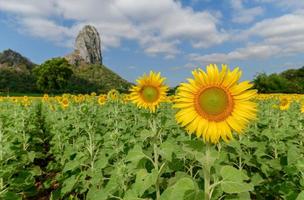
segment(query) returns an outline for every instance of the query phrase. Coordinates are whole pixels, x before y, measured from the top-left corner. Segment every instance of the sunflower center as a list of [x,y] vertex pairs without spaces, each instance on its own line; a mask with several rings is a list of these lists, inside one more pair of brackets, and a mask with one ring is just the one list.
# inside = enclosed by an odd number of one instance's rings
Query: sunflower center
[[205,88],[198,94],[198,95],[196,99],[196,108],[200,115],[209,120],[216,121],[220,121],[228,117],[231,113],[233,109],[233,103],[232,98],[229,93],[222,88],[214,86],[211,87]]
[[153,102],[157,100],[159,94],[157,89],[155,87],[151,86],[147,86],[143,88],[142,93],[143,99],[148,102]]
[[206,113],[212,115],[217,115],[225,111],[228,105],[228,97],[225,91],[219,88],[207,88],[209,89],[205,89],[199,96],[199,104],[202,110]]

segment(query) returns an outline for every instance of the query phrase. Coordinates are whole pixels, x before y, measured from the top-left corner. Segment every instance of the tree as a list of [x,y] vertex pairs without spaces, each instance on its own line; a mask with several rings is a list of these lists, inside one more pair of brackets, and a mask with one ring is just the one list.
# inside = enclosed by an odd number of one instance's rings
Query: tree
[[270,74],[269,76],[264,73],[258,74],[255,78],[253,82],[254,84],[254,88],[256,88],[259,92],[264,93],[302,93],[304,92],[303,83],[303,79],[299,78],[296,81],[295,78],[300,76],[298,71],[295,71],[289,70],[289,73],[275,74],[277,73]]
[[62,58],[55,58],[48,60],[39,66],[34,69],[34,72],[36,76],[36,84],[39,89],[45,92],[62,92],[65,88],[67,84],[73,73],[71,67],[66,59]]

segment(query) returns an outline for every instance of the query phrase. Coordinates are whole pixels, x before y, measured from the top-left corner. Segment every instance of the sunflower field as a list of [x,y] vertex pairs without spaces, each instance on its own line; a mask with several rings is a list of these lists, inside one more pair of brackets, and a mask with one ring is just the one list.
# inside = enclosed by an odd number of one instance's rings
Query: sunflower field
[[237,83],[240,76],[239,70],[230,71],[223,67],[221,71],[211,66],[206,71],[193,71],[194,78],[181,85],[175,96],[166,96],[167,87],[163,83],[164,79],[157,73],[151,73],[140,78],[128,94],[120,94],[113,89],[107,94],[74,95],[50,96],[46,94],[42,97],[0,97],[0,199],[10,200],[29,199],[45,200],[76,199],[99,200],[114,199],[125,200],[207,200],[211,199],[246,200],[252,199],[283,200],[304,200],[304,95],[267,94],[255,94],[248,82]]

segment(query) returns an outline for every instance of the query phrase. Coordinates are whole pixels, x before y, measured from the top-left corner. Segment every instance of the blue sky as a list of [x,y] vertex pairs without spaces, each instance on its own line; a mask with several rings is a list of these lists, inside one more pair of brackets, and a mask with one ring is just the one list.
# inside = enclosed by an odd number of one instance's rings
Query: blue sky
[[167,83],[172,86],[176,85],[191,76],[191,70],[199,67],[203,68],[210,63],[226,63],[232,68],[239,65],[243,71],[243,79],[251,79],[259,72],[273,73],[289,68],[297,68],[304,65],[304,1],[294,0],[165,0],[111,0],[61,0],[0,0],[0,51],[10,48],[19,52],[37,64],[53,57],[64,56],[72,51],[75,38],[79,30],[86,24],[92,24],[97,28],[101,36],[103,57],[104,64],[127,80],[134,81],[137,77],[150,70],[159,71],[167,78]]

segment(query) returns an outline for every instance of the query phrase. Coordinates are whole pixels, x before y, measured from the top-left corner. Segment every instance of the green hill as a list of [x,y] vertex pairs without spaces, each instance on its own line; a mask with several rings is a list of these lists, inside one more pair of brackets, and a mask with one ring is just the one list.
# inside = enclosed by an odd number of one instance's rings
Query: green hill
[[[66,92],[69,93],[92,93],[90,92],[104,93],[112,89],[116,89],[122,92],[126,92],[131,84],[127,81],[111,70],[107,67],[103,65],[93,64],[83,64],[79,66],[70,66],[73,72],[73,74],[67,85],[65,89],[57,92],[58,93]],[[35,68],[40,66],[35,64],[20,54],[12,50],[8,49],[0,53],[0,92],[5,93],[44,93],[37,88],[36,83],[36,78],[33,72]]]
[[91,65],[83,65],[81,66],[73,67],[73,71],[74,73],[71,79],[71,84],[73,84],[68,87],[75,92],[87,93],[94,92],[104,93],[107,92],[111,89],[116,89],[121,92],[126,92],[130,86],[131,84],[127,81],[122,78],[114,72],[105,66],[103,65],[93,64],[89,64]]
[[1,53],[0,54],[0,67],[9,67],[18,68],[21,70],[29,70],[33,68],[35,64],[33,63],[28,59],[21,55],[21,54],[10,49],[6,50]]

